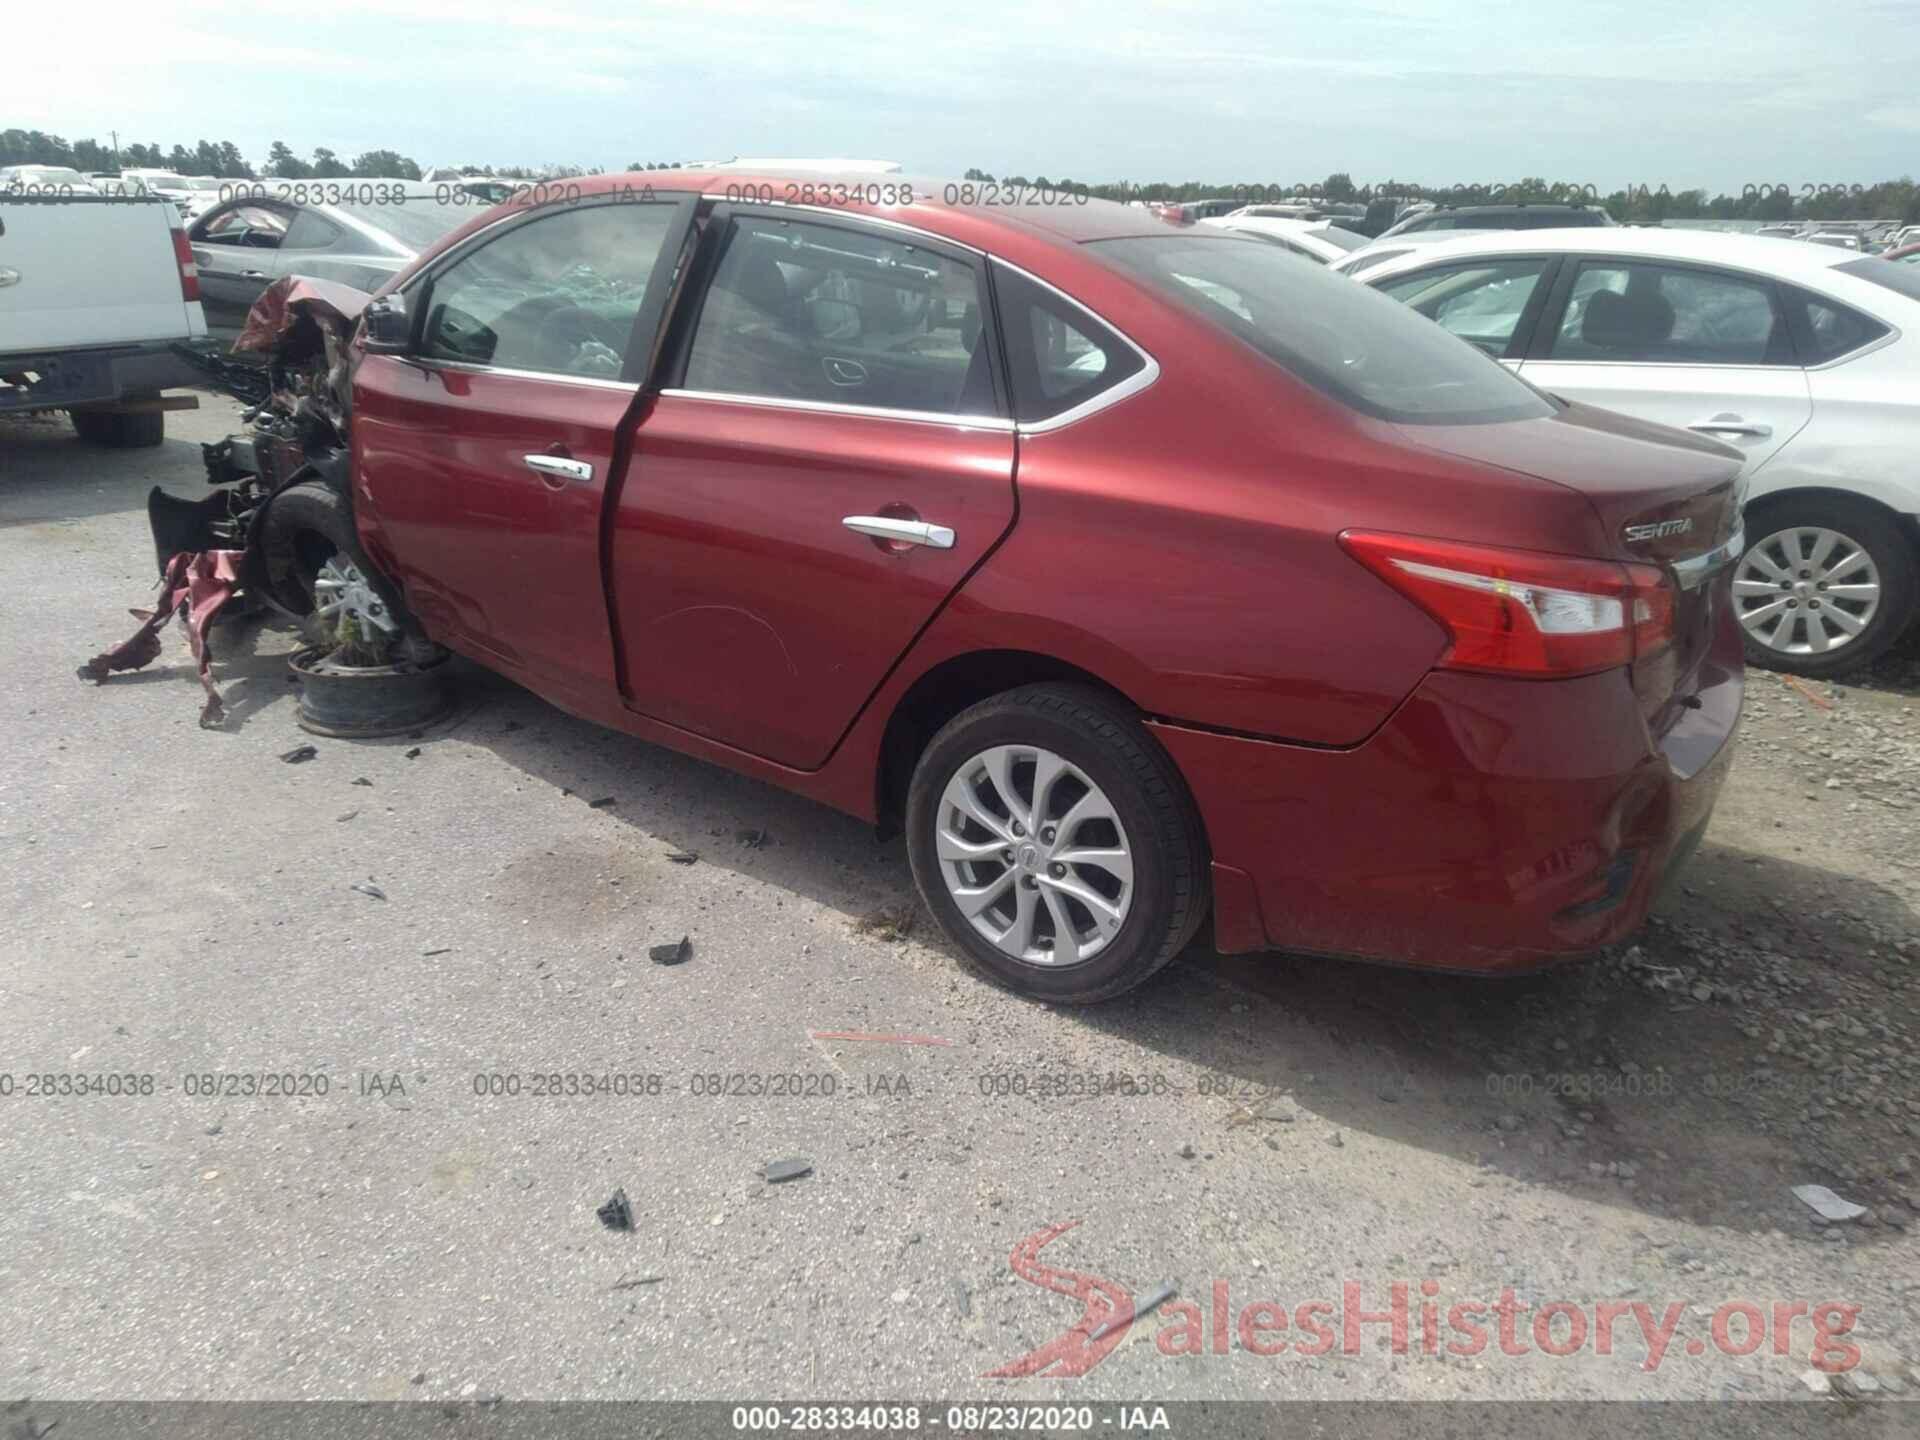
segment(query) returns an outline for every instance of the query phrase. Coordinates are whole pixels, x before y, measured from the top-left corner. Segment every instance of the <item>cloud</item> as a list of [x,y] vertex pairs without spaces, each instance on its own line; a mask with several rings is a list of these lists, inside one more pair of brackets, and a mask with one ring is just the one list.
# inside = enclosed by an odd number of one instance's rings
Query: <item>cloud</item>
[[1920,32],[1902,0],[1699,0],[1665,11],[1640,0],[1587,0],[1574,12],[1519,0],[1311,0],[1276,8],[1200,0],[1069,0],[1042,8],[977,2],[962,12],[863,0],[803,10],[786,0],[704,0],[696,7],[631,0],[466,0],[453,12],[435,0],[261,0],[225,21],[204,10],[187,22],[142,0],[96,0],[84,53],[76,52],[67,16],[30,4],[8,22],[13,53],[73,56],[66,67],[10,67],[0,125],[28,123],[72,136],[233,139],[257,159],[275,138],[301,149],[392,147],[421,158],[620,165],[639,156],[861,153],[896,158],[922,174],[983,166],[1086,178],[1323,176],[1513,179],[1526,172],[1595,181],[1733,185],[1752,172],[1814,180],[1873,179],[1920,125],[1909,77],[1920,72]]

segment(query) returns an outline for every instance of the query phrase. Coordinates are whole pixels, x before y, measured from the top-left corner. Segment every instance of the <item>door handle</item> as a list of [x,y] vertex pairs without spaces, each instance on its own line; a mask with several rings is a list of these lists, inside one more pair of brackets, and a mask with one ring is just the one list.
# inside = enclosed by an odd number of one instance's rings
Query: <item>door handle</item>
[[1725,415],[1687,425],[1688,430],[1709,434],[1725,434],[1761,438],[1769,437],[1772,433],[1772,426],[1763,423],[1747,422],[1737,416]]
[[850,516],[843,519],[843,526],[853,531],[884,540],[939,549],[951,549],[955,541],[955,532],[950,528],[926,523],[881,516]]
[[594,476],[594,468],[591,463],[543,453],[524,455],[523,460],[528,467],[546,476],[552,476],[564,480],[590,482]]
[[246,270],[241,272],[242,278],[255,279],[266,279],[269,277],[265,273],[254,270]]

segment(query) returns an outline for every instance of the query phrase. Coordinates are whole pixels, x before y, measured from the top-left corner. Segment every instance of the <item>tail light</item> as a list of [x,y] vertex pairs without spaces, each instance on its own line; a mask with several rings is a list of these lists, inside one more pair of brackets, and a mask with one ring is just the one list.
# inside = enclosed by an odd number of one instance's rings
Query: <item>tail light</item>
[[185,302],[198,302],[201,297],[197,265],[187,236],[184,230],[175,227],[171,232],[173,245],[179,271],[182,297]]
[[1409,536],[1349,530],[1339,536],[1340,543],[1355,558],[1434,617],[1447,630],[1451,643],[1441,667],[1526,677],[1563,677],[1597,672],[1646,659],[1673,642],[1675,593],[1664,571],[1657,567]]

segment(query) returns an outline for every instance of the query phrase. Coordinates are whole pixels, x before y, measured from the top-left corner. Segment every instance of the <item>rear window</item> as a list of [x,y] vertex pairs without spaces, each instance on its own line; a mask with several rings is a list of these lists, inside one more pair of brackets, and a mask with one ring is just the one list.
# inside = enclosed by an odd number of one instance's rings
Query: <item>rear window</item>
[[1832,267],[1838,272],[1859,278],[1893,291],[1910,299],[1920,300],[1920,272],[1913,268],[1905,268],[1898,262],[1890,263],[1880,257],[1865,257]]
[[1346,229],[1336,224],[1331,224],[1312,233],[1319,238],[1349,252],[1360,248],[1369,243],[1369,238]]
[[473,201],[463,204],[442,203],[431,194],[406,196],[388,203],[335,206],[339,211],[395,239],[404,247],[415,252],[423,250],[480,213],[485,207]]
[[1298,378],[1365,415],[1401,423],[1486,423],[1549,416],[1551,404],[1494,360],[1395,301],[1345,277],[1305,265],[1268,245],[1233,237],[1174,236],[1096,241],[1089,247],[1203,319],[1232,334]]

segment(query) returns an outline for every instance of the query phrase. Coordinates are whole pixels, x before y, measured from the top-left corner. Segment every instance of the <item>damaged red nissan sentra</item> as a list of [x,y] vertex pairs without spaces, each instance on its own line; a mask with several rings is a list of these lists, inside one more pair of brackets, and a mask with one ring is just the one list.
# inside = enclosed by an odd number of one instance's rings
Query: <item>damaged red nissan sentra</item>
[[677,172],[584,179],[560,204],[514,203],[487,212],[404,270],[356,321],[344,456],[307,464],[268,488],[251,527],[285,606],[310,605],[316,563],[363,574],[371,617],[504,672],[568,711],[903,829],[923,897],[967,961],[996,982],[1050,1000],[1095,1001],[1136,986],[1183,947],[1209,915],[1219,951],[1274,948],[1471,971],[1507,970],[1593,949],[1633,931],[1703,830],[1732,753],[1742,694],[1741,638],[1725,578],[1741,544],[1736,454],[1709,440],[1552,399],[1396,302],[1261,243],[1101,202],[974,203],[939,185]]

